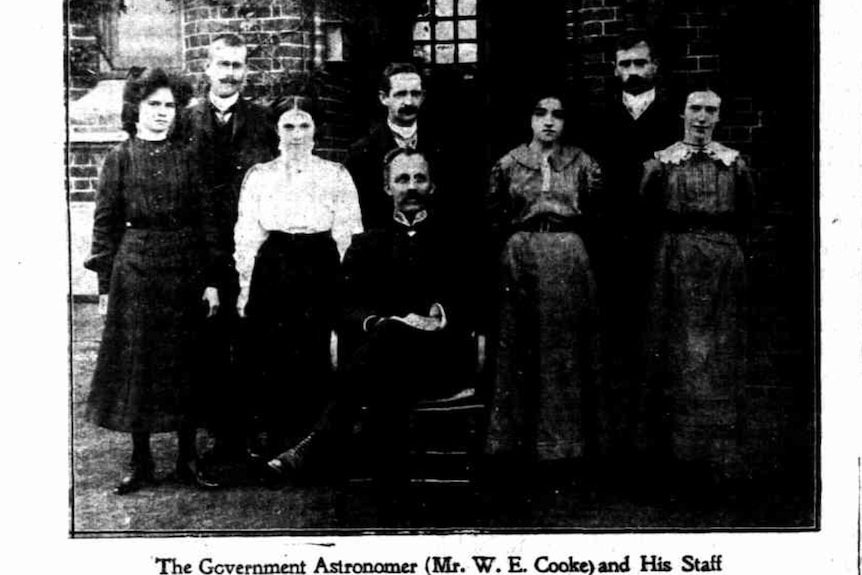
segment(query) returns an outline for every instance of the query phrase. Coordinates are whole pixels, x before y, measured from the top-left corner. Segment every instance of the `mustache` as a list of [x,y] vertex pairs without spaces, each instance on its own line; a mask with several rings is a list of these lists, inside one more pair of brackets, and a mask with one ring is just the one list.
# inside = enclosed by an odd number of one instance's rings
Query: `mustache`
[[646,85],[650,82],[648,80],[640,76],[635,75],[631,75],[623,81],[623,84],[629,86],[639,86]]
[[413,105],[403,105],[399,110],[400,113],[408,113],[412,114],[414,113],[418,113],[419,108],[417,106]]

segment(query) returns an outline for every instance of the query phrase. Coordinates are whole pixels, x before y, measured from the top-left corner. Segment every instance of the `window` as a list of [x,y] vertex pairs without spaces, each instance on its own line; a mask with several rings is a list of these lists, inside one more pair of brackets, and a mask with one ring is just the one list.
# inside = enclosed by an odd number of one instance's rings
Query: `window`
[[124,0],[125,9],[121,11],[113,10],[103,16],[101,23],[101,41],[105,57],[102,63],[102,73],[108,73],[128,70],[131,66],[162,67],[178,70],[182,68],[182,38],[180,26],[180,3],[173,0]]
[[413,28],[413,36],[414,56],[427,63],[442,64],[470,64],[478,62],[478,41],[477,0],[427,0],[424,5]]

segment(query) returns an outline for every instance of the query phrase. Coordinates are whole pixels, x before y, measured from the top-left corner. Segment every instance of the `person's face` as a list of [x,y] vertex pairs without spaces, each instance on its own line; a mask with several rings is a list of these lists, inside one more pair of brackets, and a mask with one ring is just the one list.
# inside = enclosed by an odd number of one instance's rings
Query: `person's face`
[[711,142],[714,129],[719,120],[720,98],[713,92],[707,91],[705,92],[693,92],[688,96],[683,116],[685,131],[685,141],[690,143],[705,144]]
[[399,73],[390,77],[390,88],[389,93],[379,92],[380,102],[388,109],[388,120],[398,125],[408,126],[413,124],[417,118],[424,99],[421,78],[417,73]]
[[398,155],[391,161],[387,185],[387,192],[393,199],[395,208],[408,216],[413,215],[426,208],[430,197],[433,192],[433,186],[430,178],[428,165],[424,157],[418,154]]
[[210,47],[210,58],[206,73],[210,83],[210,90],[217,96],[224,98],[230,97],[240,91],[246,76],[246,47],[242,46],[234,47],[218,42]]
[[533,135],[533,140],[543,144],[552,144],[557,142],[561,136],[564,126],[564,112],[561,101],[557,98],[549,97],[540,100],[536,105],[533,111],[531,123]]
[[278,132],[280,140],[280,149],[285,153],[310,151],[314,144],[315,124],[311,115],[304,111],[294,108],[282,114],[279,119],[278,124]]
[[658,65],[652,58],[648,44],[642,42],[627,50],[616,51],[615,68],[615,76],[621,79],[623,91],[636,95],[646,91],[654,86],[654,80]]
[[156,134],[164,134],[171,128],[176,114],[176,108],[174,96],[170,89],[164,87],[156,90],[142,101],[139,106],[138,125],[138,131]]

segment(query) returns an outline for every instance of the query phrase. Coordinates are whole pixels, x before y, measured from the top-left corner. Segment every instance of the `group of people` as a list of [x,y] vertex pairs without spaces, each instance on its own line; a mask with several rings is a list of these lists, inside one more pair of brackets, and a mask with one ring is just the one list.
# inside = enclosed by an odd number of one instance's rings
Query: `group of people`
[[[528,111],[530,138],[494,163],[486,190],[463,189],[459,160],[431,125],[419,120],[425,95],[420,70],[410,64],[390,64],[384,72],[378,95],[388,117],[350,148],[344,166],[313,154],[319,102],[305,93],[283,98],[272,112],[240,97],[246,71],[246,47],[241,37],[225,33],[210,44],[207,96],[190,108],[176,79],[155,68],[127,80],[122,119],[129,138],[107,154],[99,180],[91,256],[84,265],[97,272],[105,325],[87,408],[96,425],[132,434],[132,455],[115,492],[127,494],[156,481],[149,434],[178,432],[177,481],[214,489],[225,482],[203,462],[248,462],[270,479],[301,473],[313,448],[337,460],[362,407],[367,411],[366,431],[378,446],[372,458],[380,479],[395,483],[401,476],[409,409],[418,401],[456,395],[475,364],[477,340],[487,341],[488,413],[484,450],[490,459],[517,465],[575,460],[693,462],[723,476],[739,472],[745,356],[745,238],[750,219],[751,176],[739,153],[712,140],[722,100],[710,89],[692,91],[678,110],[656,93],[657,60],[646,37],[623,38],[615,52],[615,73],[622,89],[572,146],[569,132],[579,129],[565,96],[552,89],[538,91]],[[207,427],[215,438],[212,452],[198,458],[195,439],[198,426]]]

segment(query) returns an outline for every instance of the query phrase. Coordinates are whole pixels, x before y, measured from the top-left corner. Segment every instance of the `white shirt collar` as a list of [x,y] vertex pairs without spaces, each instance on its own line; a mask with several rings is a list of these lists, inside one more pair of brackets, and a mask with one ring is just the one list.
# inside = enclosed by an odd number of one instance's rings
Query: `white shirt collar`
[[407,127],[397,125],[388,120],[387,123],[395,138],[400,147],[404,147],[406,145],[410,145],[415,146],[415,139],[417,135],[418,127],[418,121]]
[[209,92],[209,100],[212,104],[219,112],[224,113],[239,100],[239,93],[238,92],[231,96],[223,99],[212,92]]
[[624,91],[622,93],[622,102],[632,117],[637,120],[643,113],[653,102],[655,100],[656,94],[655,87],[640,94],[634,95]]
[[414,227],[426,219],[428,216],[427,210],[423,209],[417,213],[411,223],[401,211],[397,210],[394,211],[393,217],[396,222],[408,228],[408,234],[412,236],[415,232]]

